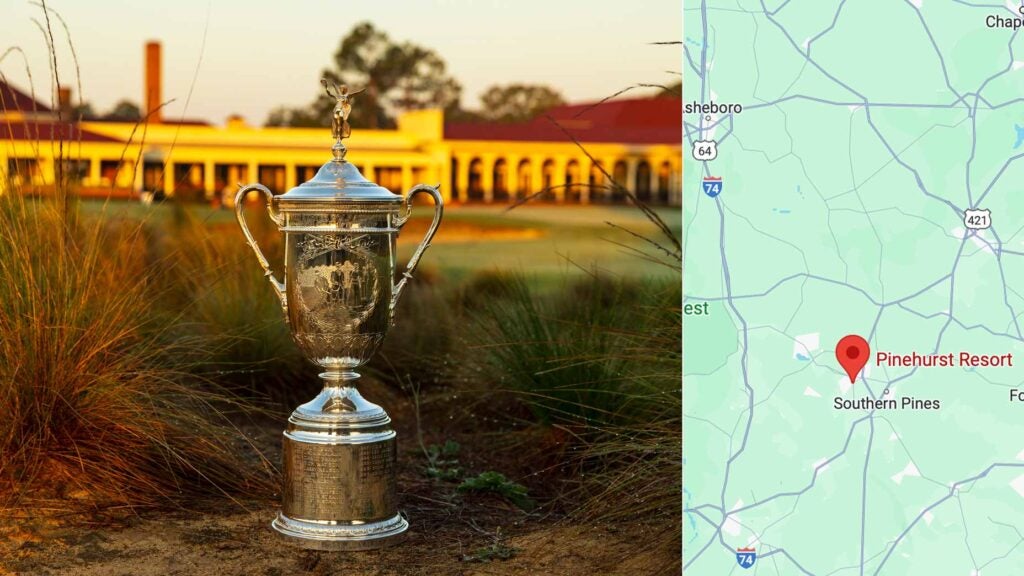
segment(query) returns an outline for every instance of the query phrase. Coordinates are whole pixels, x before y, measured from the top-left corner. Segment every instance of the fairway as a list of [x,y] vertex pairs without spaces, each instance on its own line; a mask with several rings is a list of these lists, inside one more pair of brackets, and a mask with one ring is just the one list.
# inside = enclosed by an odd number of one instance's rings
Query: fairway
[[[421,265],[421,271],[436,272],[450,281],[459,281],[477,272],[498,270],[519,271],[540,285],[556,283],[567,274],[574,275],[596,270],[616,276],[645,277],[670,277],[680,274],[677,270],[649,261],[632,250],[640,249],[650,254],[659,254],[653,246],[616,226],[661,243],[668,242],[637,208],[630,206],[571,206],[523,205],[510,210],[503,206],[456,205],[446,207],[442,224]],[[148,207],[138,203],[82,201],[82,212],[114,218],[145,219],[156,225],[166,226],[173,221],[175,207],[170,201]],[[406,261],[422,238],[432,215],[432,207],[420,206],[402,231],[399,241],[400,259]],[[231,210],[189,204],[186,208],[190,214],[219,232],[241,236]],[[678,237],[681,227],[680,209],[656,208],[658,214]],[[254,204],[246,210],[252,226],[256,228],[261,217],[260,205]]]
[[[668,276],[679,272],[644,259],[629,248],[645,248],[645,242],[609,224],[620,226],[643,236],[661,241],[658,230],[637,209],[629,207],[521,206],[509,211],[501,207],[459,206],[449,210],[424,264],[436,267],[445,274],[457,279],[480,270],[513,269],[542,281],[594,269],[616,275],[635,276]],[[420,235],[415,219],[404,232],[399,252],[410,254]],[[659,210],[659,215],[678,233],[680,226],[679,210]],[[426,222],[428,209],[417,209],[417,217]]]

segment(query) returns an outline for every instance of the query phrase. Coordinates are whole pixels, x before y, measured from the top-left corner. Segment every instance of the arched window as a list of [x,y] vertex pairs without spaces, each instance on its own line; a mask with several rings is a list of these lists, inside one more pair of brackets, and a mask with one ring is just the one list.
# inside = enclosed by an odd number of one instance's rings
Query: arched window
[[634,186],[635,193],[638,199],[648,203],[651,199],[651,165],[646,161],[640,161],[636,170],[636,180]]
[[459,161],[454,157],[451,158],[450,175],[450,188],[453,198],[461,200],[463,191],[458,188]]
[[622,188],[630,185],[631,183],[627,182],[628,167],[625,161],[620,160],[615,163],[612,175],[615,182],[618,186],[615,186],[613,190],[612,199],[615,202],[620,202],[624,200],[626,196]]
[[[550,200],[554,198],[554,193],[551,189],[555,184],[555,164],[553,160],[549,159],[542,164],[542,189],[545,193],[538,197],[544,200]],[[534,191],[535,194],[540,191]]]
[[573,203],[579,203],[582,189],[581,175],[579,163],[575,160],[571,160],[566,164],[565,181],[566,186],[564,199],[568,202]]
[[508,164],[506,160],[502,158],[496,161],[493,168],[493,200],[503,202],[507,201],[509,196],[508,177]]
[[473,201],[478,201],[483,199],[482,177],[483,171],[483,162],[478,158],[474,158],[470,163],[469,167],[468,196],[468,200]]
[[589,187],[589,196],[591,202],[607,202],[610,191],[607,186],[606,179],[601,169],[603,165],[599,162],[593,162],[589,171],[587,184]]
[[525,159],[519,163],[516,193],[516,199],[521,199],[532,193],[532,167],[530,161]]

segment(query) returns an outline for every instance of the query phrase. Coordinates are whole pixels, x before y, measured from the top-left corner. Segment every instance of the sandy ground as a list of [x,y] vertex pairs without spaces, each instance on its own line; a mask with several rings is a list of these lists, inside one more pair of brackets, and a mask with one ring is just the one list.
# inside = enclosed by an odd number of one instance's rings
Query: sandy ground
[[0,548],[0,575],[91,576],[253,575],[264,576],[305,575],[385,576],[398,575],[619,575],[678,574],[678,569],[663,551],[636,552],[636,543],[644,540],[644,527],[576,526],[522,523],[500,538],[503,548],[514,550],[511,558],[483,562],[473,557],[474,552],[495,542],[493,535],[444,535],[425,529],[424,522],[414,522],[406,540],[394,547],[372,552],[336,553],[307,551],[291,546],[268,527],[275,510],[269,507],[246,512],[195,515],[183,513],[133,519],[118,528],[60,527],[9,535]]
[[[414,450],[400,451],[398,477],[400,508],[411,524],[406,538],[395,546],[377,551],[340,553],[309,551],[298,548],[269,528],[277,509],[277,500],[196,503],[197,510],[132,513],[114,509],[65,518],[0,519],[0,576],[293,576],[463,576],[616,576],[679,575],[679,547],[670,537],[672,526],[633,522],[583,525],[545,502],[532,513],[522,511],[499,496],[488,494],[457,494],[456,483],[427,478]],[[276,424],[256,435],[273,462],[279,459]]]
[[[398,480],[400,508],[411,524],[405,540],[392,547],[370,552],[317,552],[296,548],[269,527],[279,504],[276,497],[244,502],[219,501],[190,503],[194,510],[133,513],[115,509],[61,518],[11,519],[0,516],[0,576],[416,576],[656,576],[680,574],[680,544],[670,536],[674,526],[639,522],[582,524],[546,498],[556,492],[544,488],[558,478],[536,479],[524,471],[537,467],[538,455],[519,449],[502,451],[493,439],[503,436],[481,434],[478,423],[448,418],[447,402],[437,402],[424,418],[431,423],[427,444],[453,438],[461,443],[460,463],[470,474],[496,469],[525,484],[541,506],[528,514],[495,494],[457,494],[457,482],[432,479],[424,475],[424,460],[415,443],[415,418],[408,400],[399,392],[368,377],[362,393],[388,406],[399,434]],[[284,422],[266,422],[244,427],[245,433],[271,462],[280,462],[280,433]],[[538,443],[535,450],[542,454],[548,449]]]

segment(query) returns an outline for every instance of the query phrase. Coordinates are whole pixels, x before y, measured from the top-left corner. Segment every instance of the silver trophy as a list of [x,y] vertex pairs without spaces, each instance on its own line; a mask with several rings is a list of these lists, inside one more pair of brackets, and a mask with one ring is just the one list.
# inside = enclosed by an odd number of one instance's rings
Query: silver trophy
[[[439,226],[444,203],[437,187],[417,185],[404,198],[367,180],[345,157],[346,149],[341,140],[350,134],[348,120],[353,92],[324,80],[326,92],[337,100],[333,118],[334,158],[323,165],[314,178],[277,197],[261,184],[243,185],[235,197],[236,216],[243,232],[284,309],[293,337],[302,353],[323,369],[324,388],[315,398],[293,410],[283,437],[284,483],[282,508],[271,526],[304,548],[327,550],[356,550],[377,548],[394,543],[409,526],[396,507],[396,434],[384,409],[364,399],[356,389],[357,369],[370,360],[392,325],[395,308],[402,291]],[[251,190],[264,194],[270,217],[285,235],[285,281],[277,280],[247,226],[243,212],[244,199]],[[424,239],[411,258],[400,281],[396,282],[396,237],[410,216],[413,197],[421,192],[434,197],[435,215]]]

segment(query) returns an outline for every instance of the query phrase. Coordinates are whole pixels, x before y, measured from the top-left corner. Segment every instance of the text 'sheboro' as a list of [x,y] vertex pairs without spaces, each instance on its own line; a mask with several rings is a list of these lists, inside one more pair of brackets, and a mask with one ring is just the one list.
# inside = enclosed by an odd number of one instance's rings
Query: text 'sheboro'
[[[271,525],[303,547],[326,550],[360,550],[392,544],[409,526],[397,509],[395,467],[396,456],[395,433],[384,409],[363,399],[353,384],[359,376],[354,370],[368,361],[377,350],[393,322],[394,309],[402,290],[435,233],[442,217],[443,202],[436,186],[418,185],[404,198],[367,180],[345,159],[346,149],[341,140],[350,134],[348,121],[353,93],[324,80],[324,87],[337,101],[333,117],[334,159],[323,165],[313,179],[277,197],[261,184],[244,185],[236,196],[236,215],[242,230],[282,304],[295,341],[304,354],[323,369],[324,388],[317,397],[295,409],[284,434],[284,485],[281,511]],[[253,190],[264,194],[270,216],[285,235],[285,281],[278,281],[248,229],[243,214],[244,199]],[[436,210],[431,225],[398,284],[393,284],[396,268],[396,237],[410,215],[413,195],[423,192],[433,196]]]

